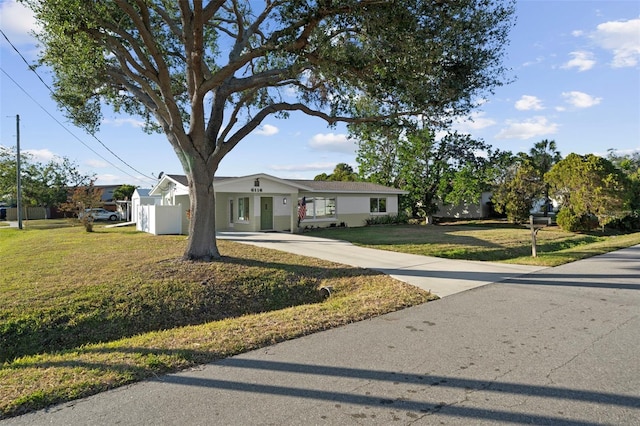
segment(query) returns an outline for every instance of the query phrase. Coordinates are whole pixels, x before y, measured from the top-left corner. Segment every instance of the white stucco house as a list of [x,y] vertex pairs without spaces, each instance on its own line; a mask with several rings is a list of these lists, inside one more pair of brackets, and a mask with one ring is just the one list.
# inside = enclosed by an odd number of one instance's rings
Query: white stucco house
[[[238,231],[242,232],[273,231],[297,232],[306,227],[363,226],[368,218],[379,215],[394,215],[398,213],[398,196],[408,192],[367,182],[342,182],[284,179],[266,174],[257,174],[241,177],[218,177],[213,181],[216,200],[216,230],[221,231]],[[146,225],[137,229],[156,234],[186,234],[188,230],[188,210],[190,205],[187,178],[183,175],[167,175],[162,176],[158,183],[147,194],[151,197],[159,197],[159,204],[140,207],[146,210],[142,213],[134,211],[136,215],[146,215]],[[300,204],[304,204],[304,217],[299,223]]]

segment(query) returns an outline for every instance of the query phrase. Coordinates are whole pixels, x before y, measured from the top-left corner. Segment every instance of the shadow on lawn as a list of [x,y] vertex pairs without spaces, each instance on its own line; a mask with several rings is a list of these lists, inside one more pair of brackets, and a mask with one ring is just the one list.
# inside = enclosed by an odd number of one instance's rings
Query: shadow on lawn
[[[9,361],[17,357],[74,348],[86,344],[110,341],[142,333],[220,320],[301,305],[321,302],[323,297],[319,290],[322,280],[332,277],[357,276],[381,273],[355,268],[328,268],[296,265],[230,257],[225,257],[219,262],[205,263],[170,261],[155,265],[156,274],[137,287],[120,288],[117,283],[109,283],[101,294],[78,295],[87,299],[77,304],[69,303],[50,308],[25,307],[24,312],[10,316],[0,312],[0,362]],[[231,271],[226,273],[214,273],[215,267],[231,266]],[[251,270],[240,278],[227,276],[241,270]]]

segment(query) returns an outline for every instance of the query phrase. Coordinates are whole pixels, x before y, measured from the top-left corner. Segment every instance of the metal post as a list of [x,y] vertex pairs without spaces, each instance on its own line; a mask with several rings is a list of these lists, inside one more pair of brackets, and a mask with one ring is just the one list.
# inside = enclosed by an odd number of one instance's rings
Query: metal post
[[16,178],[17,184],[17,213],[18,225],[19,229],[23,229],[22,220],[22,202],[21,179],[21,170],[20,147],[20,125],[19,123],[20,119],[19,115],[16,115],[16,123],[17,145],[17,157],[16,162],[17,174]]
[[530,227],[531,231],[532,251],[532,257],[537,257],[537,244],[536,237],[537,231],[534,226],[534,220],[533,215],[530,215]]

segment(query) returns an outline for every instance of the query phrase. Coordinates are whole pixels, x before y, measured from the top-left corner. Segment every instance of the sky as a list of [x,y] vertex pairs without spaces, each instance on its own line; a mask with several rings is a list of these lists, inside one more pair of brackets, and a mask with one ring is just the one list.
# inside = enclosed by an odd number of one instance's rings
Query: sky
[[[609,149],[625,154],[640,150],[640,2],[636,0],[581,1],[577,0],[518,0],[516,7],[516,23],[511,32],[504,60],[512,82],[495,90],[471,116],[456,122],[453,128],[485,142],[495,148],[515,152],[528,151],[535,143],[545,139],[554,140],[563,157],[571,153],[606,155]],[[51,98],[49,91],[1,34],[0,36],[0,146],[16,146],[19,114],[20,150],[31,153],[37,160],[46,162],[57,157],[66,157],[75,162],[81,172],[96,176],[98,185],[130,184],[146,188],[153,186],[159,173],[184,174],[176,154],[162,134],[149,135],[141,131],[141,119],[116,114],[106,109],[100,131],[95,138],[69,122]],[[322,173],[330,174],[338,163],[347,163],[357,170],[355,141],[348,139],[345,126],[328,127],[324,121],[299,114],[286,119],[269,118],[222,160],[216,176],[240,176],[264,172],[282,178],[311,179]],[[0,0],[0,27],[10,41],[29,62],[35,61],[38,54],[35,40],[29,35],[35,24],[31,13],[13,0]],[[52,78],[45,68],[37,72],[48,85]]]

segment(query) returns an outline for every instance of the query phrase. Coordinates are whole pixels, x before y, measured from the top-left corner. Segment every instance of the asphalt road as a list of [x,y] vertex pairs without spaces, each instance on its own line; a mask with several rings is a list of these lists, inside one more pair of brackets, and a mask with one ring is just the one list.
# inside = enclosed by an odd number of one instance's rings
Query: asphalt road
[[1,422],[0,425],[213,425],[411,425],[547,424],[552,425],[640,425],[640,245],[555,268],[550,268],[454,294],[437,301],[258,350],[181,373],[169,375]]

